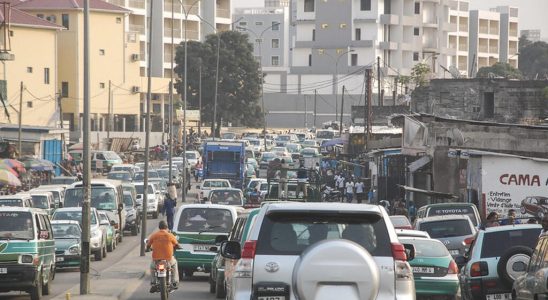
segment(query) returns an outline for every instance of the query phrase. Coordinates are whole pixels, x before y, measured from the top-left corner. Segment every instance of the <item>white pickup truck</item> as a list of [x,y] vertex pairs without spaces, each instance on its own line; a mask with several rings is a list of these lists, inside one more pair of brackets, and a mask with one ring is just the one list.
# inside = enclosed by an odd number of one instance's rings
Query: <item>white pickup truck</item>
[[225,188],[231,188],[231,185],[228,179],[205,179],[200,185],[196,185],[198,190],[199,188],[198,199],[201,202],[206,202],[209,196],[210,191],[214,189]]

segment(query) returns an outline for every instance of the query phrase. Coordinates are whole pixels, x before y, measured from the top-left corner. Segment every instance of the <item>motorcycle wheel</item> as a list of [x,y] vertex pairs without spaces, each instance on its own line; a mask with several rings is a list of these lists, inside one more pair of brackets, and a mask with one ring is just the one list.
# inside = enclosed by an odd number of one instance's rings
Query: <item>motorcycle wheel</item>
[[158,277],[159,285],[159,290],[161,298],[161,300],[167,300],[168,298],[169,292],[168,290],[166,277],[160,277],[159,279]]

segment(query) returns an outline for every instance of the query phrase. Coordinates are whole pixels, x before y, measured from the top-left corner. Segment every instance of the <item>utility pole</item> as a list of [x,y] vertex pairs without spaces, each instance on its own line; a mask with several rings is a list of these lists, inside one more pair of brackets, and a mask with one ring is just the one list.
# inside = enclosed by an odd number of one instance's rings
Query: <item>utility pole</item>
[[149,31],[148,51],[147,60],[148,58],[147,75],[147,92],[146,101],[145,124],[145,150],[143,188],[142,209],[142,217],[140,249],[140,256],[145,256],[145,245],[144,240],[147,236],[147,215],[148,211],[147,207],[148,199],[148,176],[149,168],[150,128],[151,93],[151,56],[152,34],[152,19],[153,5],[154,1],[150,1]]
[[367,125],[367,133],[368,139],[371,135],[372,131],[372,119],[371,121],[372,115],[372,69],[368,69],[366,70],[367,74]]
[[202,120],[201,119],[202,111],[201,113],[202,105],[202,66],[201,61],[200,59],[199,70],[199,115],[198,132],[199,136],[200,136],[202,132],[201,129]]
[[377,59],[377,72],[378,96],[378,105],[382,107],[383,105],[383,101],[381,95],[381,75],[380,60],[380,56],[378,56]]
[[307,125],[307,95],[304,95],[304,113],[305,111],[304,118],[304,124],[305,130],[308,126]]
[[90,151],[91,147],[90,134],[90,82],[89,49],[90,51],[89,31],[90,27],[89,22],[89,0],[84,0],[83,48],[83,140],[83,152],[82,156],[83,166],[83,182],[82,186],[83,190],[82,213],[82,247],[80,269],[80,294],[85,295],[90,293],[89,267],[90,263],[90,234],[91,212],[90,208],[91,188],[91,168]]
[[18,147],[19,157],[23,156],[22,155],[22,142],[21,138],[22,132],[22,110],[23,94],[24,86],[22,80],[20,83],[20,90],[18,118]]
[[[59,113],[60,128],[63,129],[64,129],[63,119],[62,102],[62,95],[60,91],[59,92],[57,97],[57,101]],[[65,155],[65,145],[66,147],[65,140],[65,136],[64,131],[62,131],[61,136],[61,146],[62,144],[61,151],[61,156],[63,160],[65,158],[64,153]]]
[[111,80],[109,80],[108,93],[108,116],[107,135],[107,140],[110,140],[110,134],[112,123],[112,95]]
[[342,91],[341,108],[340,120],[339,129],[339,136],[343,135],[342,134],[343,122],[344,102],[344,97],[345,87],[343,84]]
[[169,115],[168,114],[169,132],[169,169],[168,173],[169,181],[168,179],[169,184],[172,184],[172,180],[173,150],[173,108],[174,102],[173,97],[173,93],[174,83],[173,85],[174,77],[173,75],[174,71],[174,0],[171,0],[171,35],[170,68],[171,66],[169,89],[169,107],[168,111]]
[[315,88],[314,93],[314,128],[316,128],[317,111],[317,91]]
[[394,77],[394,82],[393,99],[393,106],[396,106],[397,90],[398,81],[397,77]]

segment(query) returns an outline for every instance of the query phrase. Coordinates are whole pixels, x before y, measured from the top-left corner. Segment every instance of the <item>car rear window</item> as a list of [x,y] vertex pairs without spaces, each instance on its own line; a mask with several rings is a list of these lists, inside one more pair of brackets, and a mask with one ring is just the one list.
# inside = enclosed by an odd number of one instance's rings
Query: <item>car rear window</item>
[[212,232],[229,233],[233,225],[233,220],[231,211],[226,209],[206,208],[185,208],[181,214],[177,228],[178,231],[193,232]]
[[534,249],[538,240],[541,228],[533,228],[531,229],[514,230],[491,232],[486,232],[483,239],[481,254],[481,258],[498,257],[504,254],[505,251],[511,247],[516,246],[526,246]]
[[468,215],[473,224],[476,226],[478,225],[478,221],[477,221],[475,212],[473,208],[469,206],[443,206],[439,207],[433,207],[428,210],[428,216],[451,215],[464,215],[462,214]]
[[299,255],[309,246],[317,242],[327,239],[349,239],[359,244],[367,250],[374,256],[392,256],[389,237],[384,220],[378,215],[369,213],[339,212],[272,212],[265,217],[259,235],[256,254],[261,255]]
[[469,224],[467,220],[463,219],[456,220],[445,220],[426,222],[420,223],[420,227],[419,230],[428,232],[431,238],[446,238],[451,237],[464,236],[472,234],[472,231]]
[[451,256],[447,249],[443,244],[436,240],[421,239],[405,238],[400,238],[400,243],[411,244],[415,247],[415,257],[442,257]]
[[411,225],[410,221],[404,216],[391,216],[390,218],[392,222],[394,227],[409,226]]

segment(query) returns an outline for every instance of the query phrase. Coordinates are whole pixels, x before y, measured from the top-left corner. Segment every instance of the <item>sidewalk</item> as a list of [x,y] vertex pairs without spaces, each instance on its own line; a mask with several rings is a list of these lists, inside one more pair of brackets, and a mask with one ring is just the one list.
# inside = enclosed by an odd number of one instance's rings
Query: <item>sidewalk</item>
[[[79,284],[74,286],[58,296],[51,299],[56,300],[74,299],[85,300],[103,300],[128,299],[133,293],[143,282],[143,278],[148,271],[148,267],[150,263],[150,255],[140,256],[140,248],[137,247],[131,251],[122,259],[96,275],[92,269],[90,272],[90,286],[91,294],[87,295],[79,295]],[[67,298],[67,293],[70,293],[70,298]]]

